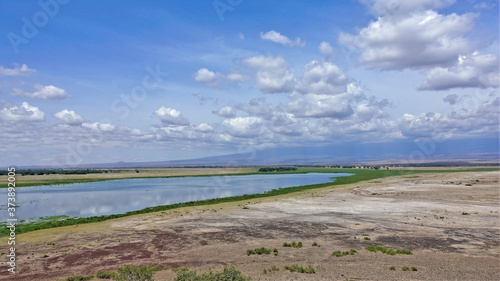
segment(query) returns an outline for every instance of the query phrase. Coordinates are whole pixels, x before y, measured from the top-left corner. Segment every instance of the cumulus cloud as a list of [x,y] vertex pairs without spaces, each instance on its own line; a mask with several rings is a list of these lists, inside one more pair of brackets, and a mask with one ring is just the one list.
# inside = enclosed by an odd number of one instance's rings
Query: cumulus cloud
[[113,125],[108,123],[103,123],[96,122],[92,123],[83,123],[82,125],[83,127],[94,131],[105,132],[111,132],[115,130],[117,128]]
[[[464,34],[472,28],[477,14],[468,13],[461,15],[453,14],[443,15],[431,10],[413,13],[403,17],[380,17],[354,35],[341,33],[338,39],[339,43],[360,52],[359,62],[370,68],[385,69],[398,69],[426,67],[447,64],[454,61],[461,54],[470,53],[471,49],[470,43],[464,38]],[[412,3],[417,1],[407,1]]]
[[250,100],[243,104],[238,104],[236,107],[241,110],[250,115],[253,116],[263,117],[263,118],[267,119],[271,116],[274,109],[272,105],[266,102],[264,98],[254,98]]
[[467,88],[471,87],[476,88],[487,88],[491,87],[495,88],[499,87],[500,80],[499,73],[499,59],[497,55],[493,54],[486,54],[482,55],[476,52],[469,56],[459,56],[456,65],[449,67],[438,67],[431,69],[428,73],[427,78],[419,88],[419,90],[446,90],[454,88]]
[[368,6],[372,12],[376,15],[381,16],[404,16],[418,12],[421,12],[429,10],[435,10],[450,6],[454,4],[456,0],[361,0],[361,2]]
[[262,132],[263,128],[264,127],[260,125],[264,122],[261,118],[255,117],[238,117],[230,119],[224,120],[222,124],[226,132],[232,136],[236,137],[245,138],[258,137]]
[[213,111],[213,113],[221,117],[228,118],[232,118],[236,116],[236,114],[235,109],[231,106],[225,106],[216,111]]
[[306,93],[329,94],[333,95],[345,92],[349,83],[349,80],[345,74],[335,65],[331,63],[322,61],[312,61],[305,66],[303,75],[300,80],[298,88],[300,92]]
[[84,121],[81,115],[77,114],[73,111],[65,109],[61,111],[54,114],[55,115],[53,116],[62,121],[66,124],[72,126],[81,126]]
[[27,76],[36,71],[34,69],[30,69],[26,64],[18,65],[19,64],[14,64],[14,68],[6,68],[2,66],[0,66],[0,76]]
[[189,120],[184,117],[178,110],[168,107],[168,108],[161,106],[159,109],[154,112],[154,115],[159,118],[163,125],[176,126],[186,126],[190,124]]
[[354,112],[347,98],[341,95],[336,96],[312,94],[296,96],[288,105],[288,111],[299,117],[308,117],[321,118],[325,117],[338,118],[344,118],[353,114]]
[[261,32],[260,37],[264,40],[268,40],[279,44],[291,46],[297,46],[301,47],[305,46],[305,42],[301,41],[302,40],[298,37],[293,41],[286,36],[283,35],[278,32],[272,30],[265,33]]
[[201,68],[195,73],[194,77],[195,81],[206,85],[212,87],[219,87],[219,80],[223,78],[224,76],[223,74],[216,72],[218,73],[209,70],[205,68]]
[[206,123],[202,123],[193,127],[194,130],[199,132],[206,133],[212,132],[214,130],[212,126],[211,126]]
[[58,99],[62,99],[70,97],[70,96],[65,90],[52,85],[46,86],[42,86],[44,85],[37,84],[34,88],[38,91],[32,92],[27,92],[20,90],[22,89],[15,88],[11,94],[17,96],[21,96],[30,98],[45,99],[51,99],[49,100]]
[[260,90],[266,93],[276,93],[289,91],[293,85],[294,79],[294,75],[289,72],[289,65],[283,57],[263,56],[259,56],[249,57],[243,60],[244,65],[256,70],[256,87]]
[[17,121],[36,122],[45,121],[45,114],[37,107],[29,105],[27,102],[23,102],[21,107],[15,106],[8,108],[4,107],[0,112],[0,118],[7,121]]
[[318,49],[320,52],[324,57],[324,58],[328,60],[333,58],[334,54],[333,48],[332,47],[328,42],[322,41],[318,47]]
[[451,105],[453,105],[457,103],[459,99],[459,96],[456,94],[449,94],[451,95],[447,95],[444,99],[443,97],[443,101]]
[[398,126],[404,136],[415,138],[422,137],[434,137],[440,139],[444,139],[454,137],[463,137],[472,134],[476,135],[485,134],[490,134],[498,131],[498,121],[500,117],[499,111],[500,103],[500,98],[497,98],[492,101],[486,102],[477,108],[463,108],[457,111],[453,111],[447,115],[433,112],[423,113],[419,115],[406,114],[398,120]]

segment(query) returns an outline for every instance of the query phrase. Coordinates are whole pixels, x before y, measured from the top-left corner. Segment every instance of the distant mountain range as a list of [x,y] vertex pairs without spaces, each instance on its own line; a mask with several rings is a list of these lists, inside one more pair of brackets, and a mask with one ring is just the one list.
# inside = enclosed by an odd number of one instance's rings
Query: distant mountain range
[[[247,152],[192,159],[164,161],[103,163],[85,164],[69,167],[59,167],[63,168],[142,168],[165,167],[203,166],[255,166],[278,165],[348,165],[365,164],[370,163],[379,165],[386,164],[397,164],[401,165],[413,163],[414,164],[433,163],[433,165],[460,164],[466,165],[472,163],[499,163],[499,144],[498,139],[491,139],[475,140],[449,140],[439,144],[431,142],[414,142],[404,141],[388,143],[354,144],[333,145],[310,147],[287,147],[269,148]],[[39,166],[17,167],[21,169],[34,168],[44,168]]]

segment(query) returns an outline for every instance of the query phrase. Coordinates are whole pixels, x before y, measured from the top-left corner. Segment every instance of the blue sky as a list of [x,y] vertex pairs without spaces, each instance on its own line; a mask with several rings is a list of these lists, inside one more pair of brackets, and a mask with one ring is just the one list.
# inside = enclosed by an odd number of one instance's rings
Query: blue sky
[[[0,30],[0,134],[2,165],[35,165],[58,166],[92,163],[127,161],[131,162],[185,159],[278,147],[325,147],[355,145],[360,147],[374,143],[406,143],[418,150],[416,143],[424,141],[446,146],[447,140],[499,140],[499,1],[479,0],[434,0],[286,1],[217,0],[213,1],[74,1],[66,0],[14,1],[1,2]],[[485,148],[483,152],[498,153],[498,149]],[[457,147],[457,153],[467,152],[467,147]]]

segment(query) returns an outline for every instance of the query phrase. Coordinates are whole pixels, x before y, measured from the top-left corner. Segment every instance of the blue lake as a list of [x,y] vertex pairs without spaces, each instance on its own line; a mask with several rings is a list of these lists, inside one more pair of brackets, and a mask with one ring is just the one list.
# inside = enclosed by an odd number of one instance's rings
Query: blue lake
[[[305,174],[282,174],[196,177],[156,178],[134,179],[115,180],[99,182],[61,185],[24,187],[16,189],[16,219],[32,219],[49,216],[64,215],[72,217],[84,217],[122,213],[160,205],[165,205],[183,202],[266,192],[275,189],[287,187],[333,182],[335,177],[347,176],[352,174],[338,173],[309,173]],[[7,219],[7,189],[0,189],[0,217],[3,220]]]

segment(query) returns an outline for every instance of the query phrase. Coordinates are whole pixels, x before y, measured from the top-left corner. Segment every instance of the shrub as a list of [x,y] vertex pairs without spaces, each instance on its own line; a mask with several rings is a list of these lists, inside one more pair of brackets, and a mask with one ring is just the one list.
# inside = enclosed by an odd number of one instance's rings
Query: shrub
[[106,279],[115,279],[115,278],[117,274],[115,271],[99,271],[96,276],[97,278]]
[[364,248],[367,250],[373,252],[380,252],[391,255],[401,254],[412,255],[412,252],[408,250],[403,249],[399,249],[395,250],[395,249],[388,248],[381,246],[379,246],[371,245]]
[[297,242],[294,241],[291,243],[284,242],[282,246],[285,247],[300,248],[303,246],[302,242],[295,243]]
[[225,266],[222,272],[214,272],[210,271],[210,272],[198,275],[195,271],[190,271],[187,269],[182,269],[177,271],[177,276],[174,281],[230,281],[251,281],[250,277],[245,276],[233,266]]
[[317,242],[313,242],[312,246],[320,247],[320,246]]
[[[270,254],[271,252],[271,250],[263,247],[259,248],[257,248],[253,250],[247,250],[246,252],[247,256],[254,255]],[[277,255],[277,249],[276,249],[275,253],[273,249],[274,254]]]
[[364,240],[371,240],[371,238],[369,237],[364,237]]
[[353,255],[356,253],[357,253],[357,251],[353,249],[349,250],[351,251],[334,251],[331,255],[331,256],[340,257],[344,256]]
[[396,267],[394,266],[390,266],[389,269],[392,270],[396,270]]
[[286,266],[285,265],[285,269],[290,271],[291,272],[305,273],[310,274],[315,273],[315,271],[313,267],[311,266],[303,267],[296,264],[292,264],[294,265]]
[[272,272],[279,271],[279,268],[273,265],[273,266],[267,269],[265,269],[263,270],[263,274],[274,273]]
[[152,281],[153,276],[156,271],[164,269],[163,267],[155,266],[140,266],[128,265],[124,265],[118,269],[115,279],[118,281]]
[[413,271],[417,271],[417,267],[411,267],[412,272]]
[[408,266],[403,266],[402,269],[402,271],[409,271],[410,270]]

